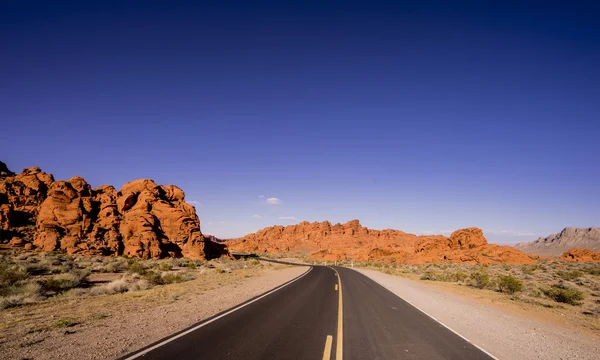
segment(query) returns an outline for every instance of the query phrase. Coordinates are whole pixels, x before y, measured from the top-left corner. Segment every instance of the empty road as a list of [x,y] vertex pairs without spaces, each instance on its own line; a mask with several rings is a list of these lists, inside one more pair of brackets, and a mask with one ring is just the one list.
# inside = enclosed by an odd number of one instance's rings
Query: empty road
[[314,266],[301,276],[264,295],[198,324],[173,336],[128,355],[122,359],[200,359],[223,360],[256,359],[292,359],[297,360],[334,359],[338,360],[415,359],[492,359],[488,355],[369,278],[351,269],[340,267]]

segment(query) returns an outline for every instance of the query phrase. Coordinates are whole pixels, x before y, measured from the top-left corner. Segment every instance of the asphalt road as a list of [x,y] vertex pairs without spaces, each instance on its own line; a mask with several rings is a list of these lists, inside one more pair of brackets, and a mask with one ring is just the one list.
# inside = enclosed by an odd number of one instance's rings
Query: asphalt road
[[307,268],[308,272],[266,295],[253,300],[195,325],[190,328],[126,356],[122,359],[200,359],[223,360],[256,359],[330,359],[343,360],[410,359],[492,359],[488,355],[367,277],[351,269],[339,267],[316,266]]

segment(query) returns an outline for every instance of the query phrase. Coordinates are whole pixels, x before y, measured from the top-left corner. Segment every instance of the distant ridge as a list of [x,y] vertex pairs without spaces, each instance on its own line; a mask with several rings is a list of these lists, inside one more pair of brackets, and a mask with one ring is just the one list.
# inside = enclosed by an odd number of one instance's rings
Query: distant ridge
[[596,227],[586,228],[576,228],[568,227],[563,229],[560,233],[553,234],[545,238],[539,238],[535,241],[518,243],[515,248],[529,254],[548,256],[559,256],[569,250],[577,248],[583,248],[596,251],[600,251],[600,229]]
[[227,241],[227,246],[233,250],[246,252],[283,254],[288,253],[301,253],[313,260],[335,260],[376,261],[403,264],[420,264],[430,262],[455,262],[476,264],[503,263],[535,263],[534,258],[510,246],[500,246],[488,243],[480,229],[476,228],[461,229],[454,232],[448,237],[441,235],[419,236],[392,229],[378,230],[369,229],[361,225],[357,219],[343,224],[332,224],[328,221],[311,223],[304,221],[296,225],[269,227],[238,239]]

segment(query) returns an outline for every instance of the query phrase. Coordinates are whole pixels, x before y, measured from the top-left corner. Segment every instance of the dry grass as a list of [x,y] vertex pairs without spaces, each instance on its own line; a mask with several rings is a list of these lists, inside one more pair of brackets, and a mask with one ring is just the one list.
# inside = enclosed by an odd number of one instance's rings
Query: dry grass
[[45,253],[25,252],[0,255],[0,310],[59,299],[72,298],[87,298],[95,296],[110,295],[147,290],[154,287],[191,281],[199,275],[209,271],[217,273],[229,273],[243,269],[263,267],[261,263],[255,260],[232,260],[228,259],[208,261],[185,259],[144,260],[121,257],[73,256],[57,253]]
[[[73,262],[68,271],[60,274],[52,274],[48,271],[32,276],[25,277],[19,272],[17,277],[11,273],[7,274],[11,288],[17,285],[22,288],[22,293],[47,294],[42,298],[29,301],[6,299],[14,302],[0,312],[0,343],[13,344],[27,334],[40,334],[40,338],[58,329],[64,329],[65,334],[76,332],[83,326],[88,326],[108,318],[122,318],[129,313],[151,311],[162,305],[168,304],[260,274],[263,268],[274,268],[282,266],[261,263],[255,260],[237,260],[195,261],[183,259],[171,260],[135,260],[120,258],[74,258],[63,256],[30,254],[25,258],[18,259],[14,256],[2,259],[8,264],[7,268],[17,271],[23,267],[25,262],[44,257],[48,259],[59,259],[64,262]],[[140,265],[144,270],[142,275],[132,270],[129,265],[134,263]],[[50,280],[55,288],[52,293],[44,289],[44,284]],[[75,271],[91,275],[84,278],[72,275]],[[23,343],[19,346],[32,346],[36,344]],[[107,268],[114,269],[116,273],[108,273]],[[105,280],[95,282],[94,278]]]
[[552,309],[553,312],[577,322],[584,323],[587,329],[600,330],[600,264],[541,260],[537,264],[527,265],[479,265],[446,263],[415,265],[386,265],[378,263],[354,263],[355,266],[371,268],[390,274],[429,282],[439,282],[454,286],[474,290],[460,292],[464,294],[475,295],[480,298],[487,296],[497,302],[502,300],[545,309]]

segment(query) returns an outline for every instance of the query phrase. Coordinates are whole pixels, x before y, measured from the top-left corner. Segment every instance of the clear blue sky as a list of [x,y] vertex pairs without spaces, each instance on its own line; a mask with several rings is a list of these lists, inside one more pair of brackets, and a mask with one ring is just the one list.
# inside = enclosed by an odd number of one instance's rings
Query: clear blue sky
[[298,220],[343,222],[356,218],[371,228],[395,228],[414,233],[445,232],[470,225],[483,228],[488,239],[497,242],[526,241],[561,230],[564,226],[600,226],[600,8],[591,1],[537,2],[421,2],[417,5],[340,2],[253,2],[253,6],[220,1],[212,5],[193,5],[177,2],[38,2],[13,0],[0,4],[0,158],[14,171],[37,164],[60,180],[79,174],[94,186],[109,183],[119,188],[127,181],[148,176],[161,184],[178,184],[197,207],[204,232],[227,238],[246,234],[272,224],[293,224]]

